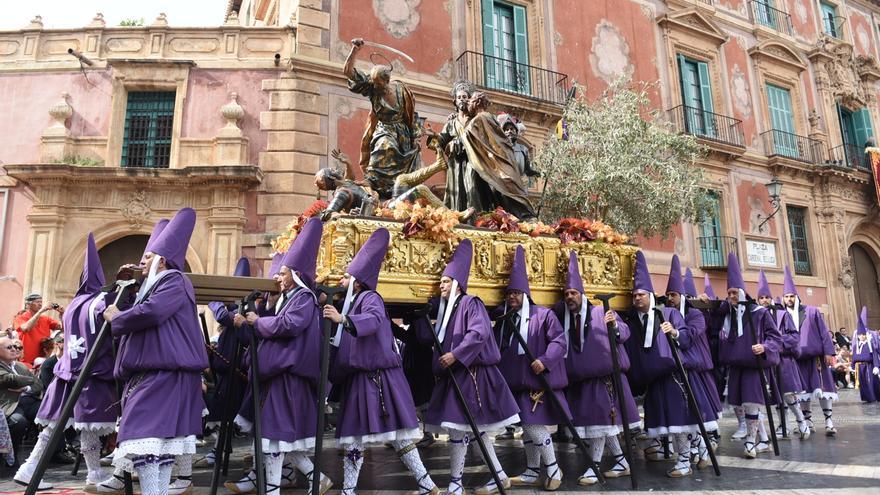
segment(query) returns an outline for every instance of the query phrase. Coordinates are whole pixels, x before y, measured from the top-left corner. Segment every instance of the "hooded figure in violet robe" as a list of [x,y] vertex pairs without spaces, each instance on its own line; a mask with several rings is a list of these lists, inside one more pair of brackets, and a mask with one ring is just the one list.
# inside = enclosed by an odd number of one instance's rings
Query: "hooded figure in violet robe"
[[703,387],[692,387],[700,411],[691,411],[681,390],[683,377],[679,375],[666,334],[671,334],[674,339],[684,338],[688,330],[685,320],[677,309],[656,306],[654,291],[644,254],[640,251],[636,253],[635,279],[633,289],[633,308],[625,314],[624,319],[631,331],[632,336],[625,344],[631,364],[629,377],[634,384],[636,380],[645,391],[644,406],[644,420],[647,436],[653,440],[645,450],[645,457],[650,460],[663,460],[661,436],[672,436],[678,457],[675,466],[666,472],[669,477],[681,477],[693,474],[690,464],[691,437],[699,434],[698,421],[702,421],[707,431],[717,429],[717,415]]
[[[564,361],[567,350],[567,344],[562,327],[550,309],[533,304],[531,298],[524,247],[517,245],[515,250],[502,314],[512,313],[507,317],[500,319],[496,323],[494,336],[500,348],[501,360],[498,366],[519,406],[528,468],[524,473],[511,479],[513,486],[541,486],[539,475],[541,465],[546,469],[545,490],[557,490],[562,483],[562,474],[556,461],[556,456],[547,426],[561,424],[571,416],[563,390],[568,383]],[[557,410],[548,398],[544,397],[545,392],[537,375],[543,373],[564,410]],[[536,360],[531,363],[512,332],[517,332],[523,337]]]
[[[728,255],[728,298],[718,309],[718,313],[724,316],[719,334],[720,340],[719,357],[722,363],[729,366],[727,401],[733,406],[742,406],[746,422],[746,434],[744,442],[744,457],[755,458],[757,454],[768,450],[766,430],[759,414],[765,403],[760,373],[768,374],[778,364],[782,341],[775,321],[766,309],[750,301],[747,305],[738,303],[748,301],[738,259],[734,252]],[[760,442],[756,442],[760,428],[761,432]]]
[[437,495],[440,491],[429,475],[412,440],[422,438],[412,397],[401,366],[401,361],[383,299],[376,291],[380,268],[389,247],[390,237],[388,230],[381,228],[376,230],[357,252],[340,282],[347,290],[341,313],[331,304],[324,305],[323,316],[333,322],[335,331],[331,341],[334,351],[331,379],[339,389],[340,405],[336,429],[337,445],[347,451],[343,458],[344,476],[342,495],[353,495],[357,486],[358,476],[363,463],[363,450],[365,445],[390,442],[404,463],[417,480],[420,495]]
[[113,464],[124,469],[137,471],[142,491],[146,494],[167,493],[175,455],[193,454],[195,450],[195,436],[202,431],[202,413],[205,409],[201,386],[201,371],[208,367],[208,360],[196,311],[194,290],[188,279],[180,270],[184,266],[186,250],[195,225],[196,215],[192,209],[184,208],[178,212],[161,233],[145,256],[145,272],[147,277],[132,308],[122,311],[112,304],[104,312],[104,318],[111,323],[113,335],[123,337],[118,350],[114,377],[127,382],[123,394],[122,412]]
[[[88,469],[86,487],[92,492],[97,484],[110,478],[100,465],[101,436],[114,432],[118,413],[116,387],[112,377],[113,367],[112,346],[108,340],[101,349],[92,349],[103,320],[99,317],[105,306],[108,293],[102,291],[105,281],[103,270],[93,236],[90,232],[87,241],[80,286],[63,316],[65,349],[54,370],[55,378],[47,388],[36,416],[36,423],[44,426],[29,457],[19,468],[13,478],[17,482],[26,485],[30,480],[34,470],[45,450],[66,402],[89,352],[97,352],[100,356],[93,366],[88,380],[75,405],[73,418],[69,419],[66,426],[71,426],[80,431],[81,450]],[[40,482],[39,489],[50,489],[51,485]]]
[[[590,445],[592,459],[598,466],[606,444],[614,459],[614,467],[602,473],[606,477],[630,476],[630,468],[621,448],[618,436],[623,430],[620,400],[613,387],[613,366],[607,324],[614,323],[619,334],[617,346],[621,373],[622,399],[625,403],[628,415],[627,421],[631,429],[639,429],[641,425],[637,406],[631,393],[626,373],[630,368],[630,362],[623,344],[630,339],[630,330],[617,313],[611,310],[604,314],[602,306],[593,306],[585,295],[576,253],[573,249],[569,254],[568,270],[564,292],[564,300],[554,306],[555,315],[562,323],[564,335],[568,345],[565,363],[568,380],[567,399],[578,434]],[[598,482],[598,475],[589,468],[578,480],[579,485],[591,485]]]
[[[677,340],[683,365],[687,371],[695,396],[703,396],[708,400],[704,403],[698,400],[698,405],[711,407],[707,410],[701,410],[705,417],[713,416],[720,418],[723,409],[712,374],[713,364],[706,333],[706,324],[703,314],[689,303],[686,296],[692,295],[696,288],[687,289],[681,276],[681,265],[677,255],[673,255],[665,294],[668,306],[677,310],[684,319],[686,326],[685,331],[680,332]],[[704,440],[701,435],[695,434],[691,436],[691,462],[701,469],[710,465],[710,461]],[[717,430],[706,429],[710,435],[717,436]],[[691,278],[690,286],[694,286]]]
[[[425,429],[430,432],[449,433],[451,476],[448,495],[459,495],[463,493],[462,479],[468,444],[474,440],[462,407],[453,389],[449,376],[451,372],[462,389],[468,409],[472,413],[481,434],[500,430],[519,421],[519,408],[496,366],[501,357],[493,335],[491,321],[481,299],[467,294],[467,286],[473,253],[471,241],[463,238],[442,274],[440,284],[441,298],[437,312],[429,311],[436,319],[434,326],[418,325],[419,338],[426,343],[434,341],[430,333],[434,329],[442,347],[442,353],[434,352],[434,372],[438,377],[425,417]],[[485,441],[492,463],[506,489],[510,486],[510,481],[497,459],[491,442]],[[478,495],[485,495],[498,492],[494,480],[472,492]]]
[[[777,391],[781,394],[787,408],[792,410],[795,415],[798,427],[798,435],[803,439],[810,437],[810,430],[804,421],[802,412],[797,404],[798,398],[804,390],[796,360],[800,351],[799,341],[800,337],[790,314],[775,305],[765,273],[761,269],[759,276],[757,295],[757,303],[768,310],[779,331],[782,344],[779,364],[775,370],[767,373],[770,381],[770,389],[777,404],[780,399],[777,395]],[[781,424],[777,429],[781,436]]]
[[875,333],[870,331],[867,326],[867,308],[863,306],[860,315],[853,345],[853,353],[852,358],[856,368],[856,374],[859,384],[861,401],[870,403],[880,401],[880,341]]
[[800,355],[797,360],[798,366],[805,391],[800,398],[804,418],[809,428],[813,429],[811,409],[811,400],[814,396],[819,399],[825,420],[826,436],[833,436],[837,433],[832,421],[832,402],[838,398],[832,370],[835,354],[834,343],[821,313],[816,307],[802,304],[788,266],[786,265],[783,294],[783,305],[791,316],[800,335]]
[[[265,464],[267,493],[276,495],[280,492],[285,454],[293,465],[311,480],[313,466],[306,454],[314,449],[317,399],[316,383],[320,374],[319,358],[321,342],[320,318],[315,291],[316,264],[323,226],[319,218],[313,217],[307,221],[284,256],[279,272],[282,295],[277,301],[275,316],[260,316],[252,311],[245,316],[236,313],[233,320],[236,327],[251,325],[259,338],[256,350],[259,364],[262,435],[261,441]],[[321,494],[332,486],[330,479],[321,472]],[[240,414],[235,421],[250,430],[250,422]]]

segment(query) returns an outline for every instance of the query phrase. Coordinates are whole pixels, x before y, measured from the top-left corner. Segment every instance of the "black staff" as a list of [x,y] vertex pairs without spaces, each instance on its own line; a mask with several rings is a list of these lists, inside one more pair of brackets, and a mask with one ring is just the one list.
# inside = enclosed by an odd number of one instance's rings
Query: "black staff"
[[[321,467],[321,456],[323,445],[325,414],[326,385],[329,372],[329,354],[332,331],[332,321],[326,318],[322,318],[322,344],[320,352],[320,378],[318,382],[317,401],[317,421],[315,439],[315,450],[311,495],[320,495]],[[317,287],[317,291],[326,295],[326,304],[332,304],[335,295],[347,290],[340,286],[333,287],[321,285]],[[319,302],[317,310],[321,311],[322,306]]]
[[[249,349],[250,359],[250,378],[253,400],[254,419],[253,423],[254,439],[254,458],[257,495],[266,495],[266,484],[262,446],[261,399],[259,375],[258,352],[256,332],[255,330],[251,332]],[[242,315],[246,314],[251,308],[247,307],[253,304],[253,294],[240,302],[239,313]]]
[[[780,454],[773,418],[771,402],[768,387],[768,383],[762,365],[762,359],[767,359],[766,352],[760,355],[755,355],[755,359],[761,383],[767,418],[770,431],[769,432],[775,456],[779,456]],[[745,307],[746,319],[753,345],[758,344],[757,334],[753,322],[750,305],[755,301],[739,301],[738,304]]]
[[[716,477],[721,475],[720,468],[710,442],[708,434],[703,423],[702,414],[696,402],[687,372],[682,363],[678,348],[678,344],[671,334],[664,332],[675,362],[677,370],[680,374],[685,388],[685,392],[689,407],[697,419],[697,424],[709,455]],[[654,308],[655,313],[660,319],[661,325],[666,322],[663,312],[658,308]]]
[[[621,413],[625,444],[625,449],[626,457],[630,467],[631,484],[634,491],[638,489],[638,483],[631,450],[631,433],[629,428],[627,403],[625,399],[622,384],[622,371],[619,364],[618,347],[619,329],[616,323],[606,323],[613,368],[612,383],[618,400]],[[603,306],[603,314],[607,314],[610,310],[610,300],[616,296],[613,294],[595,295],[595,298],[601,301]]]
[[[225,382],[224,395],[225,399],[216,446],[214,450],[215,456],[210,491],[210,495],[215,495],[219,485],[220,474],[226,475],[228,471],[228,465],[231,452],[231,442],[232,436],[230,430],[232,426],[232,420],[235,413],[233,398],[237,396],[237,384],[238,378],[237,373],[240,366],[241,345],[237,335],[227,337],[236,339],[235,354],[229,369],[229,377]],[[203,329],[207,329],[204,313],[200,313]],[[218,376],[214,370],[215,381],[219,381]],[[230,328],[225,331],[231,332],[235,329]]]
[[[779,400],[777,407],[782,434],[782,438],[786,439],[788,436],[786,421],[786,416],[787,406],[783,398],[782,388],[781,369],[781,361],[773,370],[775,381],[775,392]],[[774,304],[772,304],[767,308],[774,322],[776,322],[776,312],[779,308]]]
[[[484,460],[488,468],[500,494],[504,495],[506,492],[490,458],[489,454],[473,416],[467,406],[465,398],[458,382],[452,372],[451,366],[446,369],[459,403],[463,410],[468,423],[479,447]],[[442,344],[437,335],[432,328],[431,332],[438,355],[443,356],[443,351]],[[442,314],[437,316],[442,319]],[[451,311],[455,308],[448,308]]]
[[[578,434],[571,418],[564,414],[565,409],[551,387],[546,377],[549,370],[545,368],[543,372],[537,375],[546,396],[550,396],[550,401],[555,409],[563,413],[565,424],[575,442],[586,458],[589,466],[596,474],[600,482],[604,483],[605,479],[599,468],[593,460],[589,450],[583,440]],[[512,333],[522,348],[529,362],[533,363],[536,359],[529,348],[526,341],[520,333],[518,329],[513,329]]]
[[[91,372],[93,366],[99,355],[96,350],[101,348],[110,335],[110,322],[104,321],[94,343],[89,350],[88,355],[71,390],[70,394],[63,406],[47,446],[36,467],[25,491],[25,495],[33,495],[37,492],[40,482],[57,447],[58,443],[64,434],[66,424],[72,413],[75,405]],[[119,303],[127,287],[135,283],[135,280],[117,280],[114,284],[117,290],[114,306]]]

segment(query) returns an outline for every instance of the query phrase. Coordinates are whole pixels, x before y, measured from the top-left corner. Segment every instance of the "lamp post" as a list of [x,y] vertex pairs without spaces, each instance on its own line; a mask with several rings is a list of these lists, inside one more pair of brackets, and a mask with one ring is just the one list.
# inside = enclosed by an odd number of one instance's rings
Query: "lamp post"
[[[763,226],[778,213],[781,207],[780,195],[783,184],[775,175],[769,183],[765,184],[769,195],[771,205],[774,209],[772,213],[766,217],[762,219],[762,222],[758,226],[758,231],[763,233]],[[758,218],[762,218],[764,215],[758,215]]]

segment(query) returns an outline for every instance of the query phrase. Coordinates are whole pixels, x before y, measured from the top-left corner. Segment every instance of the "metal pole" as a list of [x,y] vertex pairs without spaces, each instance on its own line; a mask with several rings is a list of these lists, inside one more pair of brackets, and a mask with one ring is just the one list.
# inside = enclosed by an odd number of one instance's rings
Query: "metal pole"
[[[332,322],[328,319],[324,318],[322,322],[322,341],[320,353],[320,377],[318,385],[316,404],[317,410],[317,420],[315,438],[315,452],[311,491],[312,495],[320,495],[321,473],[321,456],[323,448],[323,441],[325,422],[325,410],[326,388],[329,372],[329,355],[332,330]],[[335,295],[347,289],[339,286],[333,287],[321,285],[317,287],[318,292],[326,295],[327,304],[331,304]],[[320,313],[321,305],[317,305]]]
[[[760,356],[756,355],[755,358],[758,373],[760,378],[768,423],[770,431],[769,433],[772,443],[775,457],[780,455],[773,418],[772,409],[768,388],[768,383],[762,365],[761,358],[766,359],[766,353]],[[737,304],[745,306],[745,314],[753,345],[758,343],[756,330],[754,327],[750,305],[750,301],[741,301]]]
[[[93,366],[99,356],[96,350],[101,348],[104,343],[111,335],[109,322],[104,321],[96,339],[92,346],[67,399],[63,406],[47,446],[43,454],[40,458],[25,491],[25,495],[33,495],[37,492],[39,485],[59,442],[64,434],[64,427],[71,416],[75,405],[89,377]],[[113,305],[118,304],[125,292],[125,288],[135,283],[135,280],[116,281],[117,294]]]

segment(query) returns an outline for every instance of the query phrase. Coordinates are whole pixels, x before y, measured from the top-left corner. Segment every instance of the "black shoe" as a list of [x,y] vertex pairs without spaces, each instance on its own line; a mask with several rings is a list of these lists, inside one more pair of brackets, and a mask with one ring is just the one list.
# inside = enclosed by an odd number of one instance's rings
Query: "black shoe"
[[51,462],[58,464],[71,464],[75,463],[76,459],[67,452],[65,451],[56,453],[51,459]]

